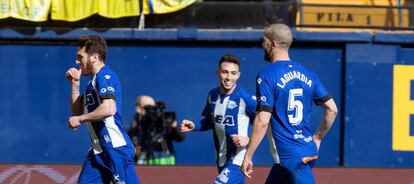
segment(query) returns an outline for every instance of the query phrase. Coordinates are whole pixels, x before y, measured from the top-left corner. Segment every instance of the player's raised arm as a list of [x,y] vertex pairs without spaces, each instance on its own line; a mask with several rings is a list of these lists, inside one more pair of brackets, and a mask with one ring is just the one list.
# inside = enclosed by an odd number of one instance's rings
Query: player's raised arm
[[335,119],[338,111],[337,108],[335,101],[331,98],[331,99],[323,103],[319,103],[324,110],[324,115],[320,122],[318,129],[315,132],[313,136],[313,138],[317,146],[318,150],[319,150],[322,139],[323,139],[329,130],[332,126]]
[[73,115],[75,116],[80,115],[83,113],[82,99],[80,96],[80,91],[79,91],[81,71],[79,68],[79,70],[75,68],[71,68],[65,73],[65,77],[67,78],[71,85],[70,105],[72,114]]

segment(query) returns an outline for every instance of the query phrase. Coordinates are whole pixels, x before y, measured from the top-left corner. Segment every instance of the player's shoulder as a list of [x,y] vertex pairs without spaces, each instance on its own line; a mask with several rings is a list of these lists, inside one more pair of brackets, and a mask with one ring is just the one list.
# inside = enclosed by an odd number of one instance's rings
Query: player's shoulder
[[271,65],[266,67],[259,72],[258,75],[259,76],[263,77],[266,76],[270,75],[271,74],[275,71],[275,67],[277,67],[276,65],[272,64]]
[[237,86],[238,90],[238,92],[241,96],[245,97],[246,96],[250,96],[253,94],[245,88],[241,86]]
[[268,77],[276,75],[282,72],[286,69],[286,65],[290,64],[294,64],[294,62],[287,62],[285,61],[279,62],[280,61],[273,63],[263,69],[259,72],[258,76],[264,77]]
[[104,66],[95,74],[98,76],[102,76],[111,72],[109,67],[108,66]]
[[245,101],[253,100],[256,101],[256,96],[245,88],[244,88],[240,86],[238,91],[240,95],[241,98]]
[[315,72],[310,68],[302,66],[303,68],[302,72],[308,77],[312,79],[313,79],[317,78],[317,76]]
[[207,96],[208,102],[209,103],[211,103],[217,99],[219,95],[219,87],[217,87],[212,89],[208,92]]
[[118,78],[117,77],[115,72],[108,66],[103,66],[105,67],[102,67],[100,71],[96,74],[98,78],[103,78],[107,80],[114,79]]
[[307,67],[306,67],[299,63],[295,61],[291,61],[291,63],[293,66],[295,68],[299,70],[301,70],[305,72],[313,73],[313,70]]
[[311,68],[306,67],[301,64],[297,62],[292,61],[292,63],[294,66],[295,70],[297,70],[301,72],[301,73],[306,75],[308,77],[313,78],[317,75],[316,74]]
[[214,87],[216,88],[212,88],[208,93],[209,96],[214,96],[218,95],[220,91],[219,87]]

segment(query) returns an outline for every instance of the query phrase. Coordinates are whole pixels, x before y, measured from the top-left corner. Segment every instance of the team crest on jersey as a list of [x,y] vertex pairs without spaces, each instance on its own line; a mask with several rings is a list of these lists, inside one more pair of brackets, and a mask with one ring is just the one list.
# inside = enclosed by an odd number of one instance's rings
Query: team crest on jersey
[[112,77],[111,76],[107,74],[108,75],[103,76],[106,77],[104,78],[108,80]]
[[106,143],[112,142],[111,141],[111,140],[109,136],[108,135],[104,135],[104,139]]
[[95,103],[94,99],[91,94],[87,94],[85,97],[84,104],[84,106],[90,105],[94,105]]
[[237,106],[236,102],[231,100],[230,99],[227,105],[227,108],[232,109],[236,108]]

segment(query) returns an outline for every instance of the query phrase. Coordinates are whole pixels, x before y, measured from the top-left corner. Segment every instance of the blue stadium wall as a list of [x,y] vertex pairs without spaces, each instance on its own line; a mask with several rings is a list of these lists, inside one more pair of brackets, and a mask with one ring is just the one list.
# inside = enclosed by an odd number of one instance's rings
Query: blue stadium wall
[[[260,45],[262,35],[261,30],[245,30],[215,31],[191,29],[155,30],[136,31],[132,30],[108,30],[104,32],[97,32],[89,30],[75,30],[60,34],[53,31],[37,31],[27,34],[12,30],[2,29],[0,33],[0,94],[3,98],[0,108],[0,163],[28,163],[51,164],[59,163],[78,164],[82,163],[90,144],[85,126],[74,132],[67,127],[66,122],[70,115],[69,106],[69,93],[70,87],[63,74],[69,68],[75,66],[76,38],[84,34],[100,34],[107,38],[109,43],[109,53],[106,62],[118,73],[123,89],[123,99],[122,114],[125,125],[130,122],[134,114],[134,105],[136,96],[146,94],[166,102],[169,110],[177,112],[179,123],[183,119],[199,120],[206,100],[207,92],[219,84],[215,72],[219,58],[224,54],[231,53],[240,56],[242,74],[239,84],[254,93],[255,87],[255,75],[269,64],[263,61],[263,52]],[[414,163],[414,104],[414,70],[409,66],[414,65],[414,34],[354,32],[314,32],[294,30],[295,41],[290,52],[292,59],[316,71],[321,79],[336,101],[339,108],[339,113],[334,125],[322,144],[318,166],[381,167],[412,167]],[[178,165],[214,165],[214,150],[212,132],[195,132],[187,134],[184,142],[175,144]],[[271,165],[267,141],[263,141],[254,158],[256,165]],[[316,129],[322,114],[322,109],[315,106],[312,112],[312,130]],[[87,82],[86,76],[82,81]],[[399,77],[395,78],[397,72]]]

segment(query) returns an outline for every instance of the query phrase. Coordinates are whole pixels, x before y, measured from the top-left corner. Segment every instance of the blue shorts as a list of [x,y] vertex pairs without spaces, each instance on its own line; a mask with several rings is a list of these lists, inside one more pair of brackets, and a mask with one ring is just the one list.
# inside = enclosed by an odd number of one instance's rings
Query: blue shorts
[[315,184],[315,180],[312,172],[312,168],[315,163],[315,161],[311,161],[307,163],[303,163],[302,158],[296,157],[297,158],[285,159],[281,159],[281,163],[279,164],[275,164],[273,165],[271,170],[266,181],[266,184]]
[[241,172],[240,167],[240,166],[233,164],[231,159],[231,161],[227,161],[225,165],[223,167],[219,167],[219,174],[216,179],[214,183],[215,184],[244,184],[245,182],[245,177],[243,173]]
[[292,184],[295,182],[293,182],[287,169],[283,167],[279,164],[274,164],[272,167],[270,172],[266,180],[265,184]]
[[78,181],[79,184],[85,184],[100,183],[109,184],[111,181],[115,184],[135,184],[140,183],[135,171],[133,155],[129,154],[125,154],[130,152],[130,147],[124,146],[115,149],[105,150],[101,153],[97,155],[93,154],[93,150],[90,150],[85,161],[84,161],[83,165]]

